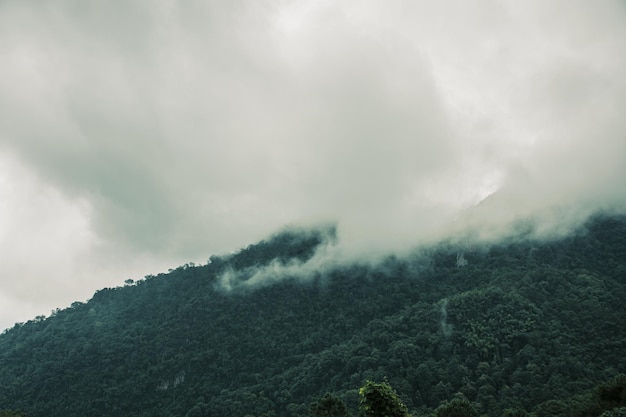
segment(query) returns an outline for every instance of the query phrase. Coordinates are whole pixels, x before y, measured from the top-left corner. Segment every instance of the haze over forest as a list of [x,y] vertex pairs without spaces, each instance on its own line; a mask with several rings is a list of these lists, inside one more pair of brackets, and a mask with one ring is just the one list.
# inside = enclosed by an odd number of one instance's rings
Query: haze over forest
[[318,255],[335,263],[408,253],[411,248],[472,231],[487,240],[509,235],[518,220],[532,221],[541,237],[562,236],[595,212],[624,213],[626,205],[626,53],[626,4],[617,0],[448,2],[271,0],[214,2],[165,0],[109,2],[9,0],[0,2],[0,245],[3,269],[0,281],[0,329],[91,297],[94,291],[190,262],[205,263],[211,255],[230,253],[290,225],[337,224],[337,240]]
[[[14,326],[0,335],[0,417],[40,417],[61,416],[196,417],[231,416],[288,417],[622,417],[626,409],[626,329],[623,325],[626,312],[626,216],[595,216],[573,234],[558,240],[519,239],[497,244],[456,244],[447,242],[402,258],[390,256],[378,263],[321,263],[318,256],[334,241],[333,229],[289,229],[228,256],[213,256],[206,265],[185,264],[173,270],[97,291],[87,303],[75,302],[70,307]],[[373,384],[397,395],[366,394]]]

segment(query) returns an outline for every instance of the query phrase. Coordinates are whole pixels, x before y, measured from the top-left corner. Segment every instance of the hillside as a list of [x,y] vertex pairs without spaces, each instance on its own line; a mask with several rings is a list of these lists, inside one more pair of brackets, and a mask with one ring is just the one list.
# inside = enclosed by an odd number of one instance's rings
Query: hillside
[[[291,416],[308,415],[310,403],[331,391],[355,411],[359,388],[367,380],[388,380],[411,411],[425,414],[460,392],[483,414],[496,416],[513,407],[556,416],[536,407],[549,400],[570,398],[626,371],[626,218],[598,217],[566,239],[546,242],[518,241],[488,247],[443,245],[403,259],[390,257],[375,266],[356,264],[328,268],[303,280],[288,276],[263,285],[244,285],[260,266],[297,264],[312,257],[317,247],[333,242],[334,230],[287,231],[228,256],[211,258],[206,265],[185,265],[169,272],[96,292],[91,300],[17,326],[0,335],[0,409],[20,410],[30,417],[71,416]],[[227,273],[235,277],[226,291],[222,279]]]

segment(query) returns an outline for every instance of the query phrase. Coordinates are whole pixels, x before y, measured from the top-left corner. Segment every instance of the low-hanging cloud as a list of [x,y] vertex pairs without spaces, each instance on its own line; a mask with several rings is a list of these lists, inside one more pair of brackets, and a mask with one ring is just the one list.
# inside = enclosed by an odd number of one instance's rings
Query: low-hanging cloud
[[[78,0],[65,0],[47,4],[25,0],[0,2],[0,151],[8,162],[0,172],[9,184],[19,177],[30,184],[13,204],[31,201],[33,214],[5,210],[2,214],[25,230],[3,229],[2,250],[16,272],[28,254],[53,276],[58,273],[84,283],[91,265],[135,262],[177,262],[231,250],[259,239],[288,223],[336,221],[343,253],[398,251],[437,235],[450,224],[498,225],[494,229],[531,215],[545,220],[545,230],[556,230],[560,219],[580,220],[599,209],[624,211],[626,199],[626,123],[620,113],[626,105],[626,12],[622,1],[487,2],[321,1],[280,0],[213,2],[133,1],[87,4]],[[66,229],[47,235],[65,249],[70,267],[41,257],[48,246],[39,244],[35,225],[46,228],[58,214],[81,231],[69,234]],[[15,272],[2,285],[1,292],[12,294],[18,277],[25,286],[36,287],[39,274]],[[49,204],[27,193],[42,187],[51,191],[57,204]],[[122,267],[109,270],[112,275],[127,274]],[[483,200],[479,210],[466,210]]]

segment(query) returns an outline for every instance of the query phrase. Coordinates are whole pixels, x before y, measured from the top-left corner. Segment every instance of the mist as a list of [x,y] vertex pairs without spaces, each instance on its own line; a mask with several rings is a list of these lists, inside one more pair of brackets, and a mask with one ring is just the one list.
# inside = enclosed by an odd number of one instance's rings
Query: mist
[[203,262],[212,254],[228,253],[264,237],[287,224],[337,223],[338,240],[328,257],[356,260],[408,251],[418,245],[472,232],[493,241],[510,234],[512,225],[530,218],[539,236],[561,235],[596,212],[624,213],[626,205],[626,121],[621,114],[626,105],[626,13],[623,1],[479,2],[321,1],[232,1],[227,4],[128,1],[96,4],[67,0],[49,4],[25,0],[0,2],[0,148],[0,245],[6,270],[0,285],[4,326],[90,296],[95,290],[190,261]]

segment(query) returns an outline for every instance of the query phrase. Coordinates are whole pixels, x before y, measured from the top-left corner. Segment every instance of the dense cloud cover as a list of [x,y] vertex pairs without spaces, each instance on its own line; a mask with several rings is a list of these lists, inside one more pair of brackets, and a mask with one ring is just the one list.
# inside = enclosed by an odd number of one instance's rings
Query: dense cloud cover
[[497,235],[511,220],[534,215],[546,231],[558,230],[596,210],[623,210],[626,203],[626,117],[626,7],[622,1],[449,2],[276,0],[215,2],[166,0],[109,2],[9,0],[0,3],[0,249],[4,266],[0,288],[0,328],[89,296],[95,289],[234,249],[264,237],[283,225],[337,221],[341,251],[357,254],[402,250],[450,229],[478,225]]

